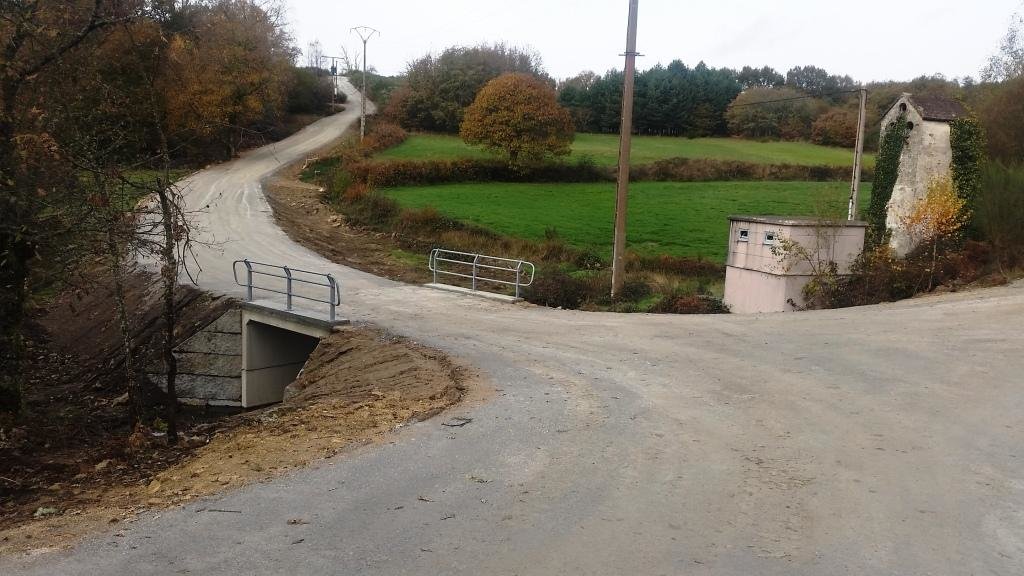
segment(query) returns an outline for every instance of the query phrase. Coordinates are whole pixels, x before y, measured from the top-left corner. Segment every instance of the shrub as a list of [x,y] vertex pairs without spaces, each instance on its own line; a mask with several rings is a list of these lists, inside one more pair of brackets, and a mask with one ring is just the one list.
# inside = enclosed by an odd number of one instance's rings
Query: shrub
[[977,210],[976,222],[981,236],[992,245],[994,259],[1000,267],[1011,267],[1024,263],[1024,238],[1021,234],[1020,230],[1024,217],[1024,166],[1008,167],[996,162],[990,162],[982,169],[979,197],[976,202]]
[[333,89],[328,78],[320,76],[318,71],[307,68],[292,68],[292,77],[286,97],[286,110],[292,114],[329,114]]
[[[362,188],[351,195],[352,200],[346,200],[344,211],[350,222],[357,225],[381,229],[386,229],[391,227],[401,212],[399,205],[392,199]],[[345,196],[350,196],[347,191]],[[361,187],[357,183],[356,187]]]
[[[379,187],[416,186],[464,182],[610,182],[615,180],[615,168],[602,168],[586,158],[573,163],[553,161],[521,168],[510,168],[507,163],[497,159],[401,160],[378,161],[362,158],[346,164],[354,179],[367,182]],[[849,168],[835,166],[769,165],[745,162],[707,159],[673,158],[633,167],[631,173],[631,181],[844,181],[849,178]],[[865,180],[870,180],[874,173],[866,169]]]
[[[342,169],[336,169],[331,173],[328,184],[326,187],[330,197],[334,199],[344,196],[353,185],[351,175],[346,171]],[[366,186],[361,187],[365,189]]]
[[864,305],[895,301],[911,297],[928,289],[928,283],[933,282],[937,285],[951,282],[957,278],[959,271],[970,269],[969,265],[961,260],[962,254],[953,257],[940,259],[933,265],[931,248],[927,246],[920,247],[902,258],[898,257],[886,243],[866,250],[856,259],[851,267],[851,275],[842,280],[834,302],[827,306],[831,308]]
[[830,247],[834,245],[836,235],[828,229],[815,227],[814,241],[805,245],[790,238],[783,238],[771,248],[771,252],[786,273],[798,266],[805,269],[810,278],[802,289],[803,304],[799,305],[792,300],[788,300],[789,304],[797,309],[814,309],[831,307],[841,293],[841,279],[838,273],[838,266],[832,259],[832,251]]
[[402,211],[396,224],[396,231],[404,233],[416,233],[423,234],[438,233],[448,230],[459,228],[458,223],[441,215],[434,207],[427,207],[420,209],[407,209]]
[[812,124],[811,141],[817,144],[828,146],[838,146],[852,148],[856,143],[858,114],[852,111],[843,109],[834,109],[819,116]]
[[670,158],[631,168],[631,181],[725,181],[742,180],[779,181],[842,181],[849,178],[849,169],[844,167],[830,166],[809,166],[782,164],[761,164],[748,162],[699,158]]
[[584,281],[574,277],[559,268],[545,268],[537,271],[533,284],[525,289],[523,295],[527,301],[537,304],[555,308],[576,309],[582,304],[586,295],[586,286]]
[[644,279],[638,278],[629,278],[625,279],[619,292],[616,298],[621,301],[631,301],[635,302],[644,299],[652,293],[651,287]]
[[899,259],[888,244],[878,244],[862,253],[851,265],[851,275],[844,283],[841,297],[837,301],[826,307],[852,306],[894,301],[910,297],[916,293],[916,284],[908,265],[910,261]]
[[557,235],[549,237],[540,243],[539,247],[540,255],[541,260],[557,262],[571,261],[575,255],[575,250]]
[[408,161],[401,160],[380,162],[367,160],[356,162],[349,166],[354,178],[381,187],[414,186],[458,182],[488,182],[492,181],[521,182],[593,182],[614,180],[611,172],[586,163],[575,163],[551,162],[520,169],[512,169],[504,162],[494,159],[458,159],[454,160]]
[[1005,162],[1019,162],[1024,156],[1024,75],[1000,83],[989,86],[978,102],[979,116],[987,137],[987,151],[990,157]]
[[686,314],[716,314],[729,313],[729,308],[719,299],[708,296],[693,294],[687,295],[671,295],[664,297],[649,310],[653,313]]
[[913,241],[931,253],[931,262],[927,291],[932,289],[939,256],[944,256],[950,245],[956,243],[960,238],[960,232],[971,217],[965,207],[965,200],[958,195],[951,178],[947,176],[935,179],[929,185],[926,195],[913,205],[910,211],[902,217],[900,224],[908,233]]
[[341,197],[344,202],[353,203],[361,200],[370,193],[370,188],[366,185],[362,183],[356,183],[350,185],[344,189]]
[[588,271],[604,269],[605,264],[602,258],[593,251],[581,251],[576,257],[573,262],[575,267],[581,270],[588,270]]
[[408,135],[406,131],[396,124],[385,121],[381,121],[373,124],[360,146],[364,154],[368,155],[399,145],[407,139]]
[[691,277],[720,277],[723,272],[723,265],[708,260],[674,256],[662,254],[658,255],[638,255],[629,251],[626,258],[626,269],[632,271],[655,271]]

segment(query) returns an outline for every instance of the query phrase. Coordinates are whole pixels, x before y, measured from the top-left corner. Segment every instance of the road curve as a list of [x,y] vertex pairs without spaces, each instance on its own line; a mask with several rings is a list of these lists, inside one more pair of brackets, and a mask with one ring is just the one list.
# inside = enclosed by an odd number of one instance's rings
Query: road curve
[[[292,242],[274,224],[259,183],[277,168],[330,141],[355,118],[356,96],[349,112],[323,120],[287,140],[189,178],[189,205],[201,209],[205,237],[221,245],[199,250],[202,287],[238,295],[229,273],[230,261],[244,256],[333,272],[344,283],[344,313],[355,320],[369,321],[449,352],[475,365],[497,390],[492,401],[455,412],[474,419],[462,429],[442,428],[435,419],[395,432],[392,443],[360,449],[271,482],[246,487],[216,498],[216,508],[242,510],[241,514],[198,513],[209,501],[139,520],[120,538],[99,534],[67,552],[0,560],[3,574],[589,574],[1020,574],[1024,572],[1024,292],[1021,284],[970,294],[957,294],[857,309],[765,316],[663,316],[602,314],[504,305],[387,281],[331,263]],[[287,525],[295,516],[309,520],[307,525]]]

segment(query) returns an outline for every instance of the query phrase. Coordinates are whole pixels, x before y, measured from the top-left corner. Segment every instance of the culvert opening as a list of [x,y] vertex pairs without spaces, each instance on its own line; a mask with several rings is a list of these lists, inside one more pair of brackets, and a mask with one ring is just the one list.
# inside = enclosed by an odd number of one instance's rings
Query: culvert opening
[[282,401],[285,387],[293,382],[319,343],[319,338],[255,321],[249,320],[243,328],[245,332],[245,345],[242,380],[242,406],[253,407]]

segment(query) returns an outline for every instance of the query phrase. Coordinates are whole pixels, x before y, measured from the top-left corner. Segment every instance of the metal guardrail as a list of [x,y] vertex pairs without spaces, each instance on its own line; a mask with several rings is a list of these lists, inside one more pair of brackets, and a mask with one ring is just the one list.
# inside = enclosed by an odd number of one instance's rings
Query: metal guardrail
[[[429,255],[428,268],[433,273],[434,283],[438,284],[438,275],[470,279],[472,283],[472,290],[476,291],[479,282],[501,285],[514,286],[516,299],[520,297],[521,288],[530,286],[534,280],[535,266],[528,261],[511,259],[442,249],[433,249]],[[494,277],[504,273],[506,279]],[[445,265],[450,269],[446,270]]]
[[[253,291],[257,290],[279,294],[286,296],[286,309],[290,311],[293,307],[293,299],[297,298],[314,302],[323,303],[329,305],[329,317],[332,322],[336,319],[336,308],[340,303],[340,286],[338,282],[332,275],[252,261],[246,259],[233,261],[233,273],[236,284],[247,289],[246,301],[253,302]],[[296,293],[296,283],[303,285],[328,288],[328,296],[326,300]],[[280,290],[264,285],[258,285],[253,278],[258,276],[273,278],[284,280],[284,290]],[[239,264],[243,264],[245,271],[245,283],[239,280]],[[308,279],[309,277],[318,278],[324,278],[324,282]],[[280,271],[280,274],[272,271]]]

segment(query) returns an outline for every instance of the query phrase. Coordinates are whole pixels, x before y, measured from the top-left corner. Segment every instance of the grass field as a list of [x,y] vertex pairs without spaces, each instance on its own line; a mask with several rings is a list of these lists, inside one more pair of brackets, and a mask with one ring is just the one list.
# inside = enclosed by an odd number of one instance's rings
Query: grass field
[[[851,150],[821,146],[800,142],[760,142],[729,138],[707,138],[693,139],[643,136],[634,138],[631,156],[633,164],[646,164],[662,159],[677,157],[733,160],[767,164],[778,164],[852,166],[853,154]],[[384,151],[376,157],[383,159],[422,160],[490,157],[487,152],[466,145],[455,135],[413,134],[399,146]],[[577,134],[569,160],[590,156],[599,166],[614,166],[618,160],[618,135]],[[874,166],[874,155],[866,155],[865,163],[869,168]]]
[[[628,220],[629,249],[640,253],[700,257],[724,262],[728,231],[727,217],[732,214],[797,216],[845,213],[848,184],[835,182],[733,182],[699,183],[645,182],[631,184]],[[577,247],[592,249],[606,259],[611,254],[614,184],[536,184],[490,183],[398,188],[387,190],[386,194],[408,208],[434,207],[443,214],[507,235],[536,240],[544,239],[547,230],[554,228],[565,241]],[[867,184],[861,193],[861,210],[868,206],[871,186]]]

